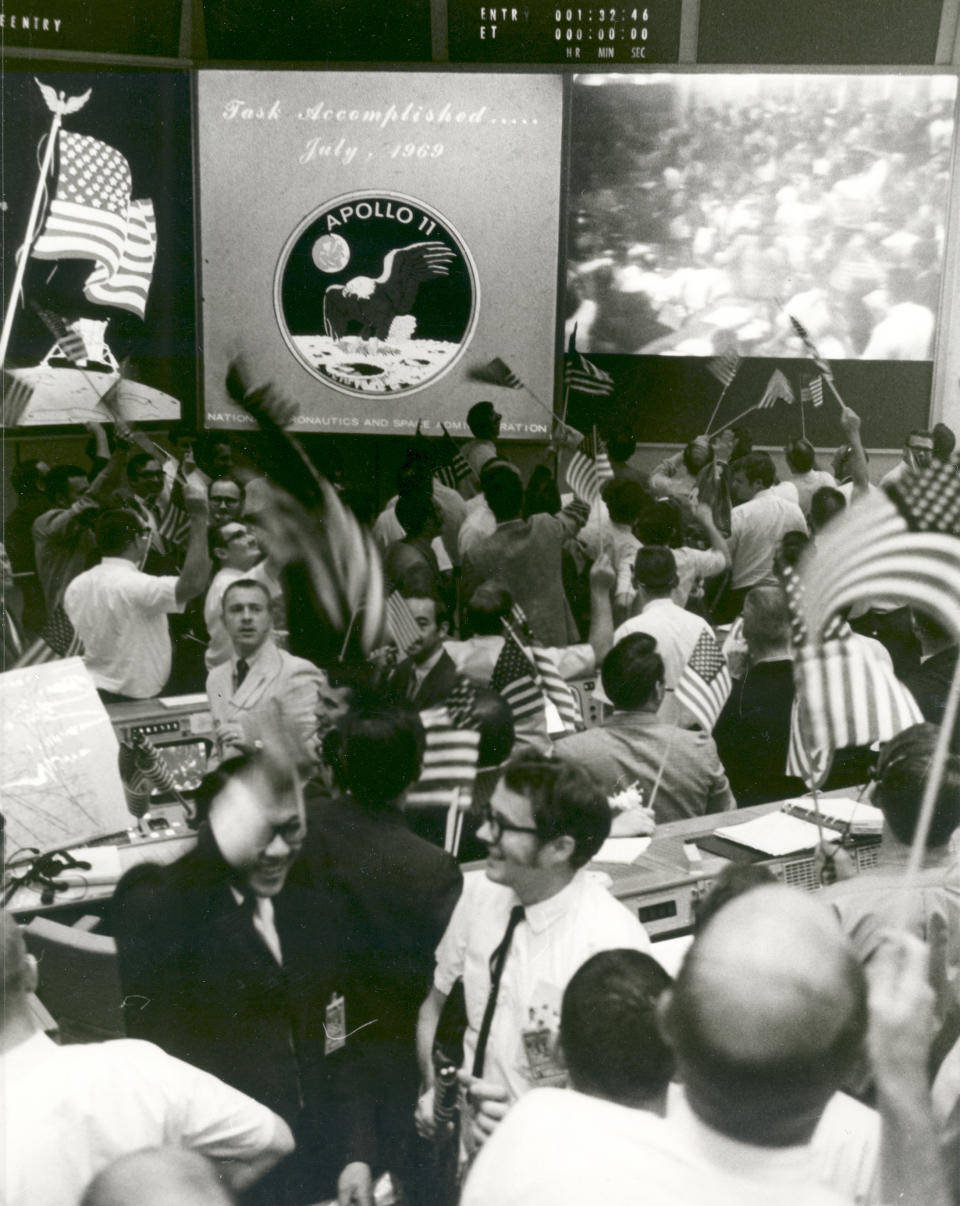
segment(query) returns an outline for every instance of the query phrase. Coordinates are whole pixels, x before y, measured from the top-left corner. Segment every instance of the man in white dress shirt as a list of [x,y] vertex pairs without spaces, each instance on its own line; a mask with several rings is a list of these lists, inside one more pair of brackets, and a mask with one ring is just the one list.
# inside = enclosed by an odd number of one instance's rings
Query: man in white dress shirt
[[105,702],[121,699],[146,699],[158,696],[171,672],[172,650],[167,614],[183,611],[185,604],[203,591],[210,570],[207,543],[207,501],[205,487],[193,479],[184,486],[184,502],[191,521],[184,565],[178,577],[148,575],[140,569],[150,545],[151,531],[139,516],[123,508],[103,513],[97,521],[97,543],[102,555],[101,563],[75,577],[64,594],[64,608],[84,647],[84,663]]
[[[462,1077],[472,1110],[461,1131],[468,1151],[483,1143],[513,1102],[535,1086],[565,1083],[554,1049],[564,987],[583,962],[597,951],[617,947],[649,950],[650,942],[638,919],[609,893],[601,880],[584,869],[609,833],[611,818],[606,799],[584,771],[539,754],[525,754],[509,763],[491,798],[478,837],[489,846],[485,871],[465,875],[463,892],[439,947],[433,986],[420,1011],[416,1040],[424,1084],[433,1086],[432,1046],[441,1010],[457,979],[462,976],[467,1016]],[[424,1136],[433,1131],[433,1088],[422,1096],[417,1111],[417,1127]]]
[[46,1206],[79,1201],[92,1177],[116,1158],[145,1147],[168,1145],[192,1149],[216,1160],[228,1182],[238,1189],[251,1184],[294,1148],[289,1127],[269,1109],[206,1072],[173,1057],[151,1043],[128,1039],[59,1047],[38,1029],[28,998],[38,980],[36,960],[26,952],[23,937],[11,913],[1,913],[3,998],[0,1013],[0,1076],[5,1098],[5,1155],[0,1172],[0,1197],[7,1206]]

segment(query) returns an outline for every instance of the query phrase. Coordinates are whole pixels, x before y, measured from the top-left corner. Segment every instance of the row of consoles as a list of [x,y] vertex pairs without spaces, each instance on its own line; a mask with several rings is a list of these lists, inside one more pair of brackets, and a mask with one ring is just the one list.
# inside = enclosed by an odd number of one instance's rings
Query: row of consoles
[[[814,854],[819,835],[809,800],[768,804],[661,825],[651,839],[610,838],[591,867],[607,877],[612,893],[632,909],[654,940],[690,933],[699,903],[709,892],[718,874],[732,862],[762,862],[784,883],[809,890],[820,888],[819,867]],[[8,905],[21,918],[45,916],[69,923],[81,915],[100,912],[123,871],[141,861],[171,862],[187,851],[196,839],[179,807],[161,806],[153,811],[145,825],[100,839],[70,853],[81,866],[68,868],[55,876],[55,885],[31,883],[17,888]],[[137,731],[145,733],[163,753],[177,785],[187,796],[202,776],[212,725],[204,696],[111,706],[108,710],[119,740],[128,742]],[[833,822],[832,836],[848,831],[850,852],[858,872],[877,863],[880,840],[880,820],[874,808],[832,793],[821,800],[824,823]]]

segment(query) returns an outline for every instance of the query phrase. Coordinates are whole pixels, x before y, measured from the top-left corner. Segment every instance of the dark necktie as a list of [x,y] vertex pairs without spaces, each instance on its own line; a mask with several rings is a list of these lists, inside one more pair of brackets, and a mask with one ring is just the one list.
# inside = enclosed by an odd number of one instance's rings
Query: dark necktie
[[482,1077],[486,1048],[495,1011],[501,981],[514,931],[525,916],[524,905],[513,906],[503,938],[490,957],[491,985],[479,1031],[473,1064],[472,1074],[476,1077]]
[[236,690],[240,687],[244,681],[249,671],[249,664],[244,658],[238,658],[236,665]]

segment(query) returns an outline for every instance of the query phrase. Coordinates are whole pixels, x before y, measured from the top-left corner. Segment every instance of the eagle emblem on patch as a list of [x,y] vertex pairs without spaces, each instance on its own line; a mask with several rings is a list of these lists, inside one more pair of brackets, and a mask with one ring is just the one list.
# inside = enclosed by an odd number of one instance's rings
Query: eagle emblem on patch
[[309,214],[292,233],[281,253],[275,277],[275,310],[280,329],[292,354],[311,374],[337,390],[354,395],[400,395],[414,392],[437,380],[450,369],[468,345],[478,317],[479,289],[476,269],[466,244],[450,223],[431,207],[404,194],[364,192],[338,197]]

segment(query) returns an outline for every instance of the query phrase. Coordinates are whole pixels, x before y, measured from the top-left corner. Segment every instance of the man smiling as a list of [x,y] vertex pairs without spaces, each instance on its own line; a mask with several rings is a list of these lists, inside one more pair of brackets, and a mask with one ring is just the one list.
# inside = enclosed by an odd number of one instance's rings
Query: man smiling
[[328,894],[308,877],[286,882],[306,835],[302,790],[278,731],[265,730],[263,752],[231,759],[205,778],[196,796],[199,829],[197,846],[172,865],[142,864],[130,870],[117,885],[112,912],[128,1035],[153,1041],[170,1053],[213,1074],[270,1107],[290,1125],[299,1143],[295,1163],[283,1172],[297,1183],[300,1201],[328,1196],[347,1158],[337,1136],[350,1134],[350,1152],[359,1150],[342,1102],[352,1052],[324,1044],[325,1011],[343,994],[341,960],[337,953],[341,928]]
[[467,874],[464,889],[439,948],[433,986],[419,1013],[417,1040],[422,1079],[427,1088],[417,1107],[417,1127],[424,1136],[433,1131],[432,1046],[441,1010],[457,979],[462,976],[467,1014],[462,1082],[467,1088],[472,1113],[463,1130],[468,1149],[482,1144],[513,1101],[534,1086],[562,1083],[564,1076],[554,1054],[561,998],[567,982],[585,960],[600,950],[620,948],[650,949],[649,939],[635,917],[608,893],[601,880],[583,869],[610,832],[611,815],[605,797],[585,771],[543,755],[526,754],[509,762],[493,794],[478,836],[489,847],[485,871]]

